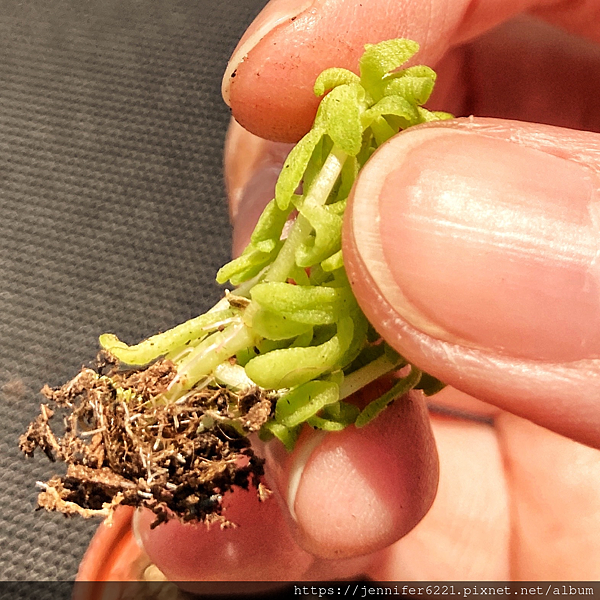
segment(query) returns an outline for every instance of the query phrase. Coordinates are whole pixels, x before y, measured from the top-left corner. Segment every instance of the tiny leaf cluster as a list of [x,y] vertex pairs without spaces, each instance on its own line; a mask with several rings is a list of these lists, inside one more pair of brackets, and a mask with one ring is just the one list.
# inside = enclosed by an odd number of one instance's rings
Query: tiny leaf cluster
[[[230,282],[235,288],[205,314],[131,347],[109,333],[100,337],[101,346],[127,365],[145,365],[162,356],[174,363],[177,372],[163,396],[164,403],[175,402],[198,389],[212,385],[225,386],[236,392],[256,386],[277,398],[274,411],[260,432],[263,438],[277,437],[291,450],[304,424],[327,431],[339,431],[350,425],[362,428],[380,413],[396,397],[419,385],[428,395],[440,389],[441,383],[408,363],[383,342],[363,314],[353,294],[345,271],[341,244],[343,216],[350,191],[363,165],[378,147],[401,130],[428,121],[450,118],[448,114],[424,109],[437,77],[431,68],[419,65],[401,68],[418,50],[418,44],[404,38],[366,46],[359,67],[359,75],[341,68],[326,69],[315,81],[314,92],[322,98],[313,126],[288,155],[276,185],[275,196],[263,212],[243,253],[218,271],[217,282]],[[346,400],[352,393],[383,376],[403,369],[390,389],[361,410]]]

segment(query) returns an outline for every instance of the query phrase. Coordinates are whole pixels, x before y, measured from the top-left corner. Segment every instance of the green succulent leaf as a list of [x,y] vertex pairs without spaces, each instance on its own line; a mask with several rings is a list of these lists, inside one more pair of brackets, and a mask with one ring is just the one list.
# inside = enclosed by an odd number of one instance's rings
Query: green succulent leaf
[[422,390],[425,396],[431,396],[436,394],[444,388],[446,385],[436,378],[431,375],[427,373],[423,373],[421,378],[419,382],[414,388]]
[[360,353],[366,342],[369,323],[365,316],[356,303],[355,302],[351,315],[353,323],[353,337],[346,351],[341,360],[342,366],[345,369],[349,364],[353,362]]
[[157,358],[185,345],[191,341],[206,336],[211,328],[230,319],[238,312],[230,308],[206,313],[179,325],[163,333],[155,335],[136,345],[130,346],[121,341],[113,334],[102,334],[98,340],[102,348],[110,352],[120,361],[126,364],[134,366],[144,365],[149,363]]
[[371,123],[370,127],[378,147],[398,133],[398,128],[393,128],[383,116],[377,116]]
[[422,107],[417,107],[419,115],[420,121],[422,123],[435,121],[452,119],[454,117],[449,113],[438,111],[430,111]]
[[416,42],[406,39],[395,39],[381,42],[374,45],[369,44],[365,45],[365,51],[360,61],[360,75],[361,83],[366,90],[377,100],[382,96],[382,81],[385,76],[399,67],[407,61],[418,52],[419,46]]
[[361,104],[364,99],[364,90],[358,83],[340,85],[327,94],[320,104],[315,123],[322,126],[335,144],[340,150],[351,156],[355,156],[360,151],[362,140],[362,127],[360,115],[361,109]]
[[313,129],[302,138],[289,154],[285,161],[280,175],[276,184],[275,197],[276,203],[280,210],[284,211],[288,208],[295,192],[301,183],[309,162],[316,147],[325,132],[321,126]]
[[363,113],[362,120],[364,126],[369,127],[376,118],[388,115],[393,115],[402,118],[405,123],[404,128],[419,123],[420,115],[416,106],[404,97],[400,95],[390,95],[383,98],[368,110]]
[[[302,185],[305,190],[309,190],[314,180],[317,179],[324,165],[325,160],[331,151],[333,144],[330,138],[324,134],[315,146],[313,153],[306,167],[305,173],[302,178]],[[303,199],[293,196],[292,199],[292,204],[295,206]]]
[[313,329],[310,324],[298,322],[283,314],[268,310],[260,309],[253,314],[248,325],[260,336],[268,340],[286,340],[295,338]]
[[432,93],[434,86],[434,80],[428,77],[421,77],[405,76],[403,77],[393,78],[385,82],[383,90],[384,96],[399,96],[403,98],[411,105],[422,105],[426,103]]
[[[357,156],[351,156],[346,161],[342,169],[340,180],[340,185],[338,189],[337,196],[338,202],[330,206],[332,208],[337,205],[339,205],[340,212],[337,214],[343,214],[346,204],[340,204],[340,201],[344,201],[348,198],[359,171],[359,162]],[[361,150],[362,148],[362,141],[361,143]]]
[[292,388],[317,378],[335,368],[348,348],[352,338],[353,326],[352,321],[349,317],[345,317],[338,323],[337,332],[331,339],[317,346],[288,348],[275,350],[259,356],[249,361],[246,365],[246,373],[251,380],[261,387],[271,389]]
[[275,417],[276,421],[291,429],[297,426],[314,416],[326,406],[337,402],[339,398],[339,387],[336,383],[328,381],[313,380],[303,384],[293,389],[278,400],[276,407]]
[[339,250],[321,262],[321,268],[326,272],[331,272],[335,271],[344,267],[342,250]]
[[338,86],[346,84],[356,84],[360,82],[360,78],[354,73],[346,69],[340,68],[329,68],[322,72],[317,78],[314,85],[314,92],[317,97],[323,96],[327,92]]
[[377,399],[369,403],[362,411],[355,421],[355,426],[359,428],[363,427],[369,423],[381,413],[392,401],[406,393],[412,389],[418,384],[421,377],[421,371],[415,367],[413,365],[409,374],[395,383],[390,390]]
[[342,226],[347,203],[360,171],[379,146],[404,129],[421,123],[451,118],[450,114],[423,108],[433,90],[437,74],[424,65],[403,67],[419,49],[418,43],[404,39],[394,39],[367,46],[358,66],[359,76],[347,69],[335,68],[324,70],[314,83],[314,93],[322,97],[313,126],[287,156],[276,185],[274,197],[265,208],[243,253],[219,270],[216,281],[240,287],[208,313],[130,348],[110,333],[101,337],[101,344],[126,364],[143,365],[163,355],[174,362],[178,371],[162,400],[169,403],[196,386],[217,384],[238,390],[253,383],[270,399],[278,398],[274,414],[259,432],[262,439],[278,438],[290,451],[296,443],[302,424],[332,432],[354,425],[364,427],[398,396],[415,387],[427,394],[438,392],[443,384],[414,367],[387,392],[361,410],[344,400],[363,386],[408,364],[384,342],[359,308],[346,274],[342,249]]
[[336,288],[324,286],[303,286],[280,282],[258,284],[252,288],[251,295],[252,299],[263,308],[298,322],[310,325],[319,325],[335,323],[342,315],[347,314],[357,304],[349,288]]
[[275,200],[271,200],[264,209],[251,236],[251,243],[255,246],[264,241],[275,242],[280,240],[282,231],[289,214],[289,210],[284,210],[280,209]]
[[270,421],[264,424],[260,432],[260,436],[264,441],[268,441],[270,437],[275,437],[281,441],[288,451],[292,451],[296,443],[301,429],[299,426],[291,429],[275,421]]
[[320,206],[306,202],[299,209],[300,214],[305,217],[314,229],[314,235],[308,238],[296,251],[296,263],[302,267],[310,267],[322,261],[338,251],[341,247],[342,225],[343,221],[341,216],[327,206]]
[[264,251],[250,244],[242,255],[228,263],[218,271],[216,279],[218,283],[223,284],[230,280],[232,284],[237,285],[255,276],[266,266],[271,262],[276,246],[272,245],[272,250],[268,251]]
[[343,401],[338,401],[327,406],[322,410],[320,414],[307,419],[307,423],[312,427],[331,432],[340,431],[344,429],[355,422],[357,417],[360,413],[360,409],[354,405]]
[[385,82],[391,79],[406,77],[429,78],[435,83],[437,76],[436,72],[431,68],[425,65],[416,65],[388,74],[384,77]]

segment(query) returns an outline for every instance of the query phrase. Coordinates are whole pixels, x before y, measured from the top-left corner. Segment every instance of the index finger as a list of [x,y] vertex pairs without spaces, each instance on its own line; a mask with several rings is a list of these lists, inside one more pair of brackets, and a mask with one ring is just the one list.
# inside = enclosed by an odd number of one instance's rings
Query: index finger
[[223,95],[231,107],[235,118],[244,127],[259,136],[279,141],[296,142],[309,128],[319,102],[311,91],[315,78],[324,69],[333,66],[355,70],[364,45],[396,37],[408,37],[422,45],[417,61],[434,65],[448,50],[469,40],[520,13],[531,12],[565,28],[595,40],[600,40],[600,20],[596,17],[600,7],[598,0],[573,3],[559,3],[548,0],[431,0],[419,2],[404,0],[271,0],[243,37],[232,57],[224,78]]

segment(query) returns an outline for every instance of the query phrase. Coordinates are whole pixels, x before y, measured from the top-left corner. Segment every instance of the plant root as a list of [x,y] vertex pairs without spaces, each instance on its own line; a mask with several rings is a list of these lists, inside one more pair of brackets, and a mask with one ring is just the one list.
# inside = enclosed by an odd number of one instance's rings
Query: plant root
[[[174,402],[166,402],[162,396],[176,373],[175,364],[162,359],[143,369],[123,371],[112,356],[101,352],[95,368],[83,368],[72,381],[54,390],[45,385],[42,392],[49,402],[41,405],[40,413],[20,439],[20,449],[30,458],[38,447],[53,461],[59,460],[67,464],[67,473],[38,484],[42,489],[38,499],[39,507],[72,515],[109,517],[120,504],[150,509],[156,516],[152,528],[174,517],[182,522],[197,521],[233,526],[222,514],[222,496],[236,487],[247,488],[255,487],[261,500],[270,494],[262,482],[264,460],[254,453],[247,435],[259,430],[272,414],[275,401],[266,391],[255,388],[238,393],[214,383],[188,393]],[[57,436],[52,427],[57,413],[62,413],[62,437]]]

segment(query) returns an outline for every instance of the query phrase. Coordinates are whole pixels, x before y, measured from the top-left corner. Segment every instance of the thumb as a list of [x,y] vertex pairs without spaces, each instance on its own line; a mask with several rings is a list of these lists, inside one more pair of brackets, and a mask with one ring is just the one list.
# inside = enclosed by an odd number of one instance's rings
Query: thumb
[[600,202],[600,135],[534,124],[486,119],[468,119],[407,130],[383,146],[365,166],[355,187],[345,226],[344,258],[355,293],[369,319],[395,348],[413,362],[456,388],[581,442],[600,447]]

